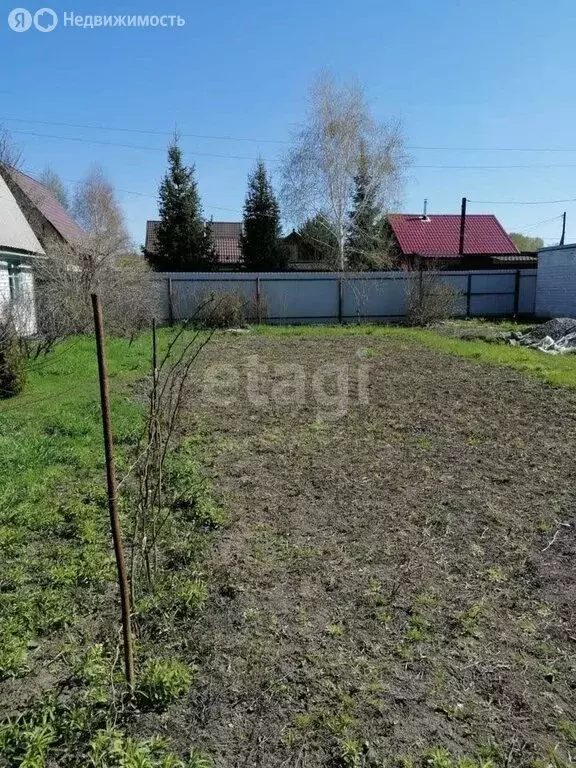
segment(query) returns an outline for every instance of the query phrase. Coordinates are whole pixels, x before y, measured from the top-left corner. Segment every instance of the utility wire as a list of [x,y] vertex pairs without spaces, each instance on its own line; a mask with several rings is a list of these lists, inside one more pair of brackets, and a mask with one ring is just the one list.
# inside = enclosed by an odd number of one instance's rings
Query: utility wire
[[[410,167],[417,169],[452,170],[497,170],[532,169],[576,168],[576,164],[518,164],[496,165],[475,165],[417,164]],[[44,138],[113,147],[165,153],[165,148],[119,143],[95,139],[88,139],[80,137],[72,137],[53,134],[46,134],[30,131],[14,130],[15,134]],[[200,152],[193,150],[186,150],[187,153],[195,156],[212,158],[256,161],[261,158],[254,156]],[[281,161],[277,158],[269,158],[267,162],[275,164]]]
[[[148,129],[122,127],[98,124],[37,120],[9,117],[0,117],[0,122],[9,122],[97,130],[112,132],[135,133],[144,135],[173,136],[175,131],[164,131]],[[441,146],[407,145],[408,150],[464,152],[472,151],[493,152],[531,152],[576,153],[576,148],[558,147],[512,147],[460,146]],[[220,135],[185,133],[175,132],[183,138],[190,138],[223,141],[281,144],[289,144],[289,140],[274,139],[266,138],[241,137],[226,135]]]
[[546,200],[536,201],[487,201],[485,200],[481,201],[468,199],[468,203],[479,205],[537,205],[558,204],[576,202],[576,198],[571,199]]

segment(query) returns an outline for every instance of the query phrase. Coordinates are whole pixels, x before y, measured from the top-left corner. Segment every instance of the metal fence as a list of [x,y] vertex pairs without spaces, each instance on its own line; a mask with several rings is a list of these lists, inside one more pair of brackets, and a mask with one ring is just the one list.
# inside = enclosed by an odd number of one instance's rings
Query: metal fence
[[[293,272],[273,273],[166,273],[159,275],[159,302],[164,320],[179,320],[191,317],[200,305],[212,294],[234,293],[242,297],[250,311],[251,318],[281,324],[349,322],[353,321],[382,322],[405,317],[407,313],[409,281],[415,279],[416,273],[399,272],[327,273]],[[453,287],[457,294],[455,316],[490,316],[533,315],[535,307],[537,269],[514,269],[508,270],[434,272],[439,281]]]

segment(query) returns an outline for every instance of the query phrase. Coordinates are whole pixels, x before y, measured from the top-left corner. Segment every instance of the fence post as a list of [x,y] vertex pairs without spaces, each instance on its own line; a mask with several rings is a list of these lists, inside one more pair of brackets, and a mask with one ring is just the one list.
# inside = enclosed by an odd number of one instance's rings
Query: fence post
[[472,279],[472,274],[469,272],[467,280],[467,300],[466,315],[468,319],[471,315],[471,311]]
[[515,278],[514,301],[514,315],[517,316],[519,309],[520,286],[521,274],[520,269],[517,268]]
[[174,317],[173,296],[173,292],[172,279],[168,277],[168,294],[169,308],[168,306],[169,312],[169,325],[172,326],[174,325]]
[[261,313],[261,287],[260,278],[259,275],[256,279],[256,295],[255,293],[256,301],[256,310],[257,322],[259,326],[262,320]]
[[343,276],[339,275],[338,280],[338,320],[339,324],[342,324],[343,316],[343,284],[342,277]]
[[131,622],[130,592],[124,557],[121,529],[117,507],[117,487],[114,461],[113,444],[107,365],[104,344],[104,331],[101,307],[98,295],[91,293],[96,339],[101,406],[104,442],[109,512],[114,549],[116,562],[121,603],[125,672],[126,681],[130,691],[134,691],[135,681],[133,642]]

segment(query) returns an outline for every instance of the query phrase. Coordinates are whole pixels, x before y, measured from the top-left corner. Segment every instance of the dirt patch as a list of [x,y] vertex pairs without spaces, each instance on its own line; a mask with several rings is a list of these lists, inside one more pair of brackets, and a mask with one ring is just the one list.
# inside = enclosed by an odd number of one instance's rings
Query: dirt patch
[[[500,765],[527,765],[553,748],[571,765],[566,723],[576,723],[575,699],[574,562],[575,547],[575,398],[503,368],[485,367],[396,340],[365,337],[279,339],[257,337],[223,338],[208,350],[202,365],[227,364],[243,370],[252,355],[268,367],[258,394],[275,398],[257,407],[241,376],[218,407],[195,398],[193,409],[214,437],[214,475],[233,518],[212,560],[214,596],[194,638],[202,669],[197,687],[167,727],[179,743],[201,742],[213,753],[217,767],[264,766],[386,765],[383,761],[441,746],[457,754],[486,754]],[[326,363],[349,367],[347,413],[335,419],[314,399],[313,374]],[[297,404],[283,404],[277,397],[287,361],[303,366],[307,396]],[[233,371],[219,371],[228,387]],[[368,369],[367,404],[362,377]],[[349,752],[357,749],[359,762],[350,762]]]

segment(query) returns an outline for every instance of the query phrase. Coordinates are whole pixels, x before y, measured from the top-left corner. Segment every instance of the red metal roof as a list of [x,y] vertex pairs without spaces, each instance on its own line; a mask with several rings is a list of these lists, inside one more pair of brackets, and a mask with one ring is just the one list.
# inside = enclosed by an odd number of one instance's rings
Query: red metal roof
[[[416,254],[427,256],[459,257],[459,250],[461,215],[444,214],[423,216],[414,214],[389,214],[388,219],[402,251],[405,255]],[[494,254],[518,254],[519,252],[495,216],[490,214],[468,214],[466,218],[464,255]]]
[[11,175],[22,191],[32,203],[52,225],[66,242],[71,243],[85,237],[86,234],[59,202],[50,190],[33,178],[12,168]]

